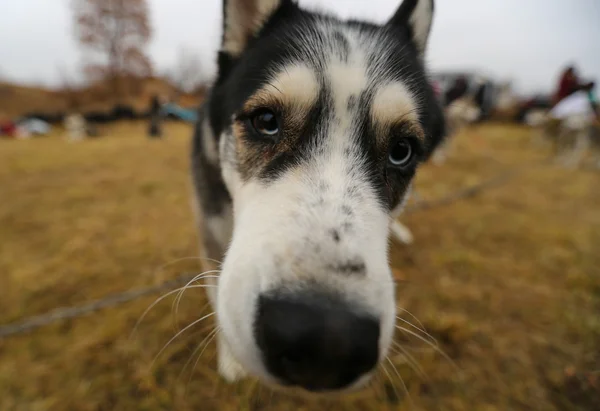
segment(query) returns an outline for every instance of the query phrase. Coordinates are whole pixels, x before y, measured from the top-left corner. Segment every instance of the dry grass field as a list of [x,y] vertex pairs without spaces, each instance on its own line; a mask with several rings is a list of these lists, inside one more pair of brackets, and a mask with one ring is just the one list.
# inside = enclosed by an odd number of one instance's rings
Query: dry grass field
[[[175,323],[170,298],[158,303],[131,338],[136,321],[157,296],[152,296],[73,320],[62,322],[28,333],[0,340],[0,411],[85,410],[329,410],[483,410],[600,410],[600,173],[588,170],[565,170],[547,164],[532,167],[502,185],[456,203],[406,215],[403,221],[413,230],[416,240],[413,246],[392,245],[391,261],[398,277],[398,304],[418,317],[452,362],[416,338],[398,334],[398,339],[415,360],[408,363],[396,354],[392,359],[407,386],[408,395],[391,367],[380,375],[373,389],[347,398],[312,400],[272,392],[252,381],[230,386],[222,382],[215,371],[214,344],[210,344],[194,367],[193,349],[211,332],[213,324],[207,320],[180,336],[152,363],[163,346],[181,328],[208,311],[202,289],[186,291]],[[184,272],[197,272],[201,269],[195,257],[198,246],[191,207],[188,168],[189,125],[169,124],[167,140],[147,141],[143,124],[112,125],[105,138],[68,144],[58,133],[47,138],[0,142],[0,324],[6,324],[59,307],[76,305],[120,291],[161,283]],[[423,166],[415,184],[422,199],[436,199],[515,167],[541,162],[546,153],[532,149],[529,130],[510,126],[484,125],[471,128],[458,138],[458,149],[443,167]]]

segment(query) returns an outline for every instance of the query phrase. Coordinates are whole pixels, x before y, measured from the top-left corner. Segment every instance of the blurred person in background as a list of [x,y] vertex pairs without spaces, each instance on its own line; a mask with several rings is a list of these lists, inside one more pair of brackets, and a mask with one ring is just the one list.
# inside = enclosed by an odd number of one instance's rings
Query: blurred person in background
[[162,99],[158,95],[154,95],[151,101],[149,113],[150,120],[149,129],[148,133],[150,138],[161,138],[162,136],[161,121],[162,123]]
[[[580,78],[574,65],[569,65],[563,72],[560,78],[556,93],[555,93],[553,104],[554,109],[558,106],[576,106],[589,105],[591,108],[591,112],[595,118],[596,123],[600,122],[600,114],[598,110],[598,102],[595,90],[595,81],[585,82]],[[586,107],[581,107],[580,111],[588,111]],[[580,101],[579,105],[576,101]]]
[[4,113],[0,111],[0,136],[3,136],[11,138],[15,137],[17,130],[16,124]]
[[578,91],[583,91],[581,90],[589,91],[594,88],[594,82],[584,83],[579,77],[575,66],[571,65],[564,70],[560,78],[556,93],[554,97],[554,103],[555,105],[567,97]]

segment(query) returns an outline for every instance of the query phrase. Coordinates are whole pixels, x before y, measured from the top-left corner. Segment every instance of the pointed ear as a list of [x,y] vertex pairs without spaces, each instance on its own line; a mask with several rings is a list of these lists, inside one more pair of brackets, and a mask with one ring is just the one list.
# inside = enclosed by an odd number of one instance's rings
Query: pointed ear
[[392,18],[388,21],[388,25],[408,28],[411,37],[417,47],[420,54],[424,56],[432,23],[434,8],[434,0],[404,0]]
[[233,57],[239,56],[245,48],[248,42],[253,36],[257,34],[266,22],[281,5],[281,4],[289,0],[223,0],[223,26],[222,51]]

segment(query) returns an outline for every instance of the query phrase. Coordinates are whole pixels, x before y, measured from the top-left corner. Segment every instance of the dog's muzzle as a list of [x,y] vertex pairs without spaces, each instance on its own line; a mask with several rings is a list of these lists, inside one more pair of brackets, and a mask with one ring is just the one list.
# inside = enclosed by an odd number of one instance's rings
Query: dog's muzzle
[[267,369],[282,385],[297,386],[313,392],[324,392],[347,388],[376,367],[379,355],[380,324],[378,320],[368,315],[353,311],[347,304],[328,296],[303,292],[294,294],[268,293],[260,296],[255,326],[255,337],[262,354],[264,363]]

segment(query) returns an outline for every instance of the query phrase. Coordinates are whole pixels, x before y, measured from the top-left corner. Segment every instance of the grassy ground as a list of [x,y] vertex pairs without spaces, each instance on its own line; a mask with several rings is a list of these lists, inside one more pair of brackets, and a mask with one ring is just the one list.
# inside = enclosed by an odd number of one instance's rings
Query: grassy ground
[[[53,325],[28,334],[0,340],[0,410],[320,410],[599,410],[600,402],[600,174],[589,171],[569,171],[546,165],[530,169],[506,184],[474,198],[440,208],[413,213],[403,219],[416,235],[414,246],[393,245],[392,262],[399,277],[398,302],[419,318],[457,367],[416,339],[398,335],[426,375],[421,377],[398,356],[393,359],[408,387],[409,398],[390,368],[392,384],[384,372],[374,389],[348,399],[311,401],[274,393],[251,382],[232,386],[222,383],[215,372],[213,344],[203,353],[197,365],[185,366],[197,344],[210,333],[212,324],[204,323],[175,341],[150,367],[161,348],[181,328],[207,310],[202,290],[189,290],[183,299],[178,325],[174,325],[169,298],[152,310],[133,339],[129,337],[135,323],[154,296],[83,318]],[[200,268],[195,259],[177,260],[197,254],[196,234],[189,200],[188,149],[190,130],[186,125],[170,124],[167,141],[147,141],[142,124],[122,124],[110,129],[107,138],[71,144],[56,136],[30,141],[0,141],[0,323],[7,323],[57,307],[79,304],[114,292],[157,283]],[[494,125],[473,128],[460,136],[455,154],[443,167],[425,166],[416,183],[421,197],[429,200],[485,179],[508,168],[541,160],[544,155],[532,149],[528,130]]]

